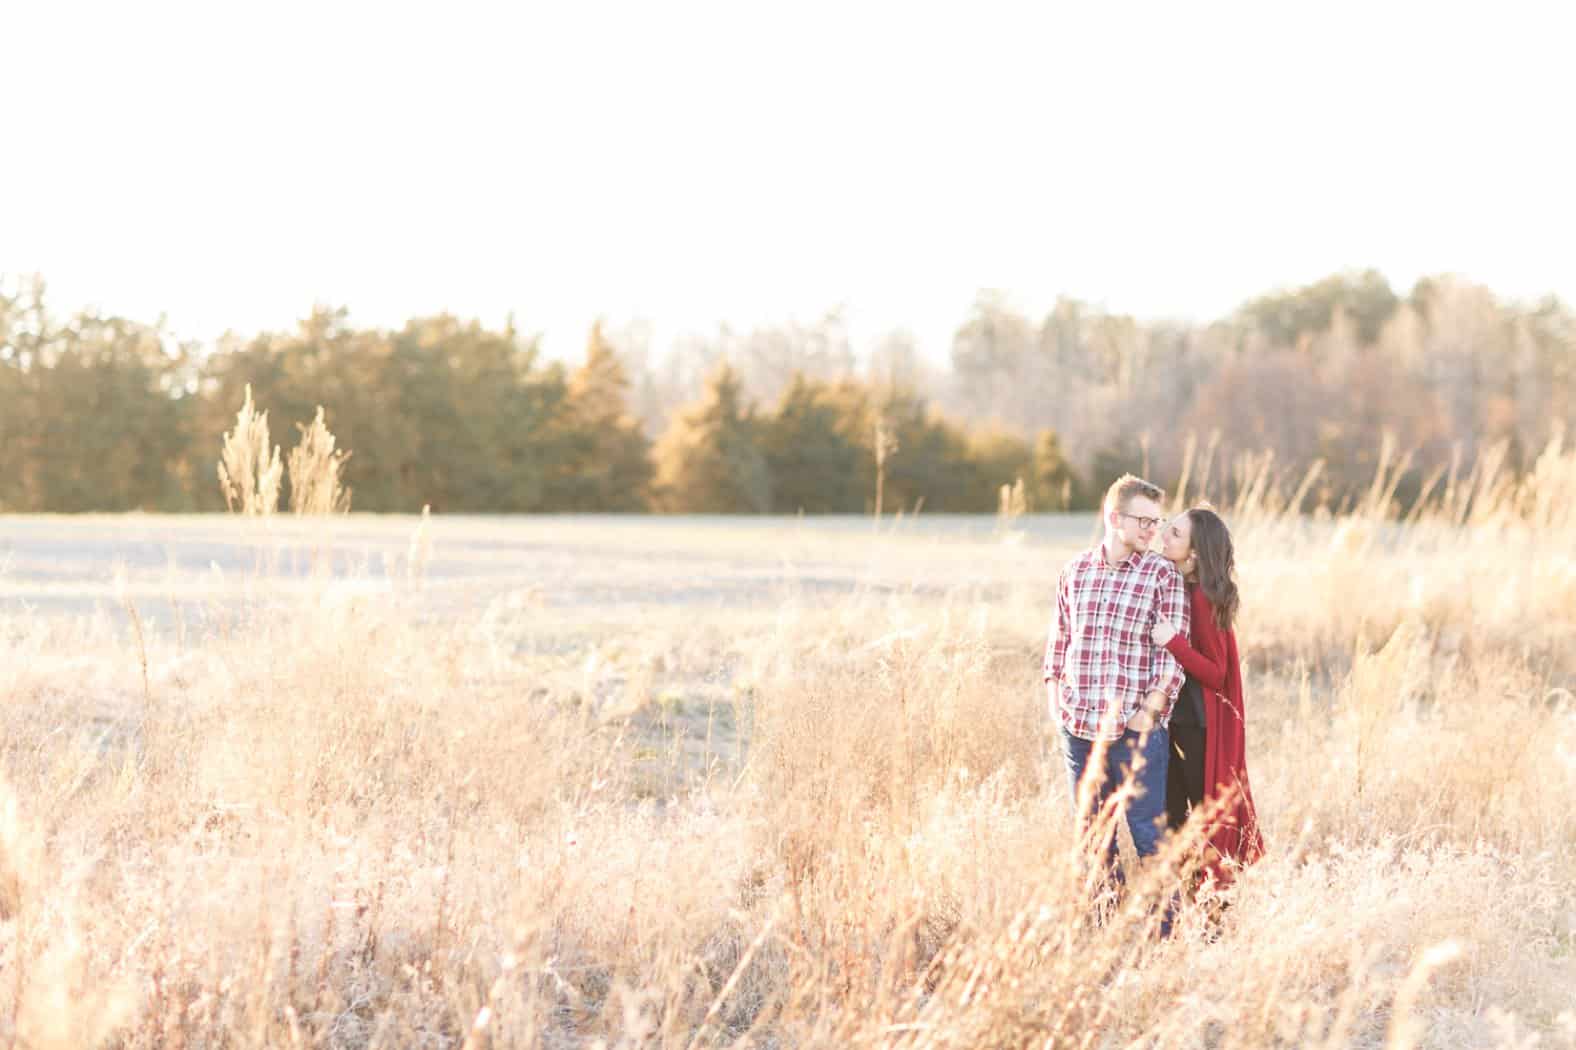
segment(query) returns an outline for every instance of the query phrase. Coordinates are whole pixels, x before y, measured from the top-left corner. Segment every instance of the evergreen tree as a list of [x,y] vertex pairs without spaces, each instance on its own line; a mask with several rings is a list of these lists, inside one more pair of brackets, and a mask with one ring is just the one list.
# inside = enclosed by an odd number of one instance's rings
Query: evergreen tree
[[569,377],[562,421],[562,455],[552,466],[552,479],[546,499],[548,509],[566,511],[637,511],[647,507],[653,473],[650,445],[639,423],[628,410],[629,378],[615,352],[603,336],[600,321],[591,328],[584,364]]
[[[967,500],[970,508],[980,508],[988,501],[997,501],[1001,485],[1012,485],[1020,478],[1024,480],[1026,490],[1030,489],[1030,480],[1033,452],[1029,444],[1020,437],[1007,431],[994,429],[973,431],[968,437],[967,450],[972,484]],[[1037,510],[1042,508],[1030,497],[1030,509]]]
[[80,315],[62,332],[46,367],[39,368],[31,383],[37,440],[32,468],[36,505],[29,509],[68,512],[172,508],[183,509],[180,461],[187,444],[186,413],[189,403],[178,386],[181,349],[169,347],[159,331],[120,319]]
[[884,504],[889,508],[913,510],[919,507],[937,512],[990,512],[996,508],[996,491],[981,482],[976,465],[971,461],[965,431],[932,412],[928,402],[913,391],[896,389],[886,392],[873,411],[893,441],[894,449],[886,464]]
[[763,424],[761,441],[773,487],[772,508],[779,513],[860,513],[864,508],[874,470],[870,450],[856,438],[863,400],[854,384],[839,384],[841,391],[829,383],[808,380],[802,373],[796,374],[773,415]]
[[1305,338],[1328,330],[1338,314],[1344,313],[1353,319],[1360,342],[1366,346],[1376,341],[1384,324],[1394,313],[1401,302],[1382,275],[1373,269],[1357,273],[1338,274],[1298,289],[1274,293],[1253,299],[1242,307],[1241,314],[1254,328],[1268,337],[1273,346],[1298,347]]
[[1063,452],[1058,436],[1054,430],[1044,429],[1038,435],[1034,444],[1029,476],[1026,480],[1031,508],[1037,511],[1065,511],[1080,505],[1082,494],[1078,480]]
[[761,513],[770,509],[771,487],[768,465],[759,443],[759,425],[751,409],[744,404],[739,376],[726,360],[710,375],[700,401],[680,411],[655,448],[656,480],[661,506],[670,511],[697,513]]
[[[561,367],[536,368],[536,342],[521,339],[512,327],[496,333],[446,315],[413,321],[394,337],[389,363],[391,399],[402,425],[409,428],[401,460],[392,464],[396,509],[409,511],[429,503],[435,510],[518,512],[548,510],[547,491],[552,467],[565,453],[562,428],[556,425],[567,392]],[[352,484],[361,492],[360,476],[352,474]]]

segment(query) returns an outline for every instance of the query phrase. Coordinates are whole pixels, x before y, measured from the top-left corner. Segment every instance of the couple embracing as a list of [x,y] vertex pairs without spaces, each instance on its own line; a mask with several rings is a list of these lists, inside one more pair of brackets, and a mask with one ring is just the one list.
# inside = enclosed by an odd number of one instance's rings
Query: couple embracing
[[[1209,507],[1195,507],[1168,521],[1162,514],[1163,489],[1126,474],[1111,485],[1102,504],[1103,542],[1067,562],[1058,583],[1056,616],[1044,666],[1052,717],[1059,722],[1074,801],[1089,806],[1078,815],[1082,826],[1131,775],[1137,790],[1125,806],[1125,817],[1140,859],[1156,853],[1163,833],[1180,828],[1196,808],[1205,821],[1203,871],[1221,884],[1262,855],[1263,847],[1247,778],[1241,676],[1234,626],[1238,605],[1232,538],[1222,519]],[[1107,863],[1118,877],[1115,835],[1107,846]],[[1079,786],[1088,778],[1094,788],[1080,794]]]

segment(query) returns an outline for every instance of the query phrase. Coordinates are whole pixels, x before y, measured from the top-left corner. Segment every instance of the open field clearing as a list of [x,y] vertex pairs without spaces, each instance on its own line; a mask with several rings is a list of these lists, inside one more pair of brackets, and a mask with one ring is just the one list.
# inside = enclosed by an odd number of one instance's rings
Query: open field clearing
[[[1010,568],[1054,580],[1061,556],[1095,535],[1096,515],[1072,514],[1021,518],[1012,529],[1037,555],[1032,560],[1000,542],[997,522],[990,517],[953,516],[887,521],[876,531],[868,518],[540,517],[439,517],[423,530],[419,518],[391,516],[258,520],[198,516],[0,517],[0,602],[45,614],[114,611],[129,594],[152,617],[171,617],[173,608],[194,615],[213,604],[232,605],[242,598],[295,596],[322,591],[323,574],[338,578],[337,593],[401,589],[419,574],[422,615],[453,617],[515,592],[530,593],[558,609],[650,610],[667,605],[756,605],[785,586],[848,592],[865,585],[931,589],[1011,579]],[[912,578],[915,551],[933,567],[934,578]],[[980,572],[982,557],[1003,572]]]
[[1088,915],[1060,752],[1046,720],[1039,667],[1057,571],[1093,534],[1093,517],[865,519],[583,518],[0,518],[0,1038],[22,1047],[385,1047],[1576,1046],[1576,531],[1562,499],[1512,515],[1427,516],[1412,525],[1237,516],[1250,771],[1271,854],[1238,883],[1218,931],[1191,905],[1169,941],[1150,936],[1164,873],[1137,880],[1126,908],[1099,926]]

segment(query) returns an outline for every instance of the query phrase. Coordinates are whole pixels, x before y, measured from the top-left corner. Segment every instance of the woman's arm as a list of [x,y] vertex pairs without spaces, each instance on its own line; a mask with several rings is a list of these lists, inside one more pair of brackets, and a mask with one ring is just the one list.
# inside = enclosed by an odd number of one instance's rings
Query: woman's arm
[[1164,646],[1178,661],[1188,673],[1207,689],[1218,692],[1225,688],[1227,663],[1225,640],[1215,621],[1212,605],[1200,590],[1193,601],[1191,630],[1193,637],[1191,645],[1186,635],[1177,632]]

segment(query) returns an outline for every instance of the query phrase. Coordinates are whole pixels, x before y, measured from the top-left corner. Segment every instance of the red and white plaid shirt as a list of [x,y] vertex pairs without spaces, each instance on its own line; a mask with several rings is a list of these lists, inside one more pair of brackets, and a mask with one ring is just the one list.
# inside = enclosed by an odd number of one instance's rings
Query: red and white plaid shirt
[[[1114,568],[1107,564],[1102,544],[1078,556],[1063,567],[1058,586],[1056,623],[1047,646],[1044,671],[1053,710],[1059,712],[1061,724],[1071,735],[1088,740],[1119,739],[1149,692],[1160,691],[1168,698],[1159,724],[1165,725],[1184,680],[1184,669],[1166,649],[1155,645],[1150,632],[1160,617],[1170,620],[1184,638],[1190,632],[1190,606],[1182,577],[1168,560],[1153,552],[1135,552]],[[1058,705],[1056,683],[1062,686]]]

